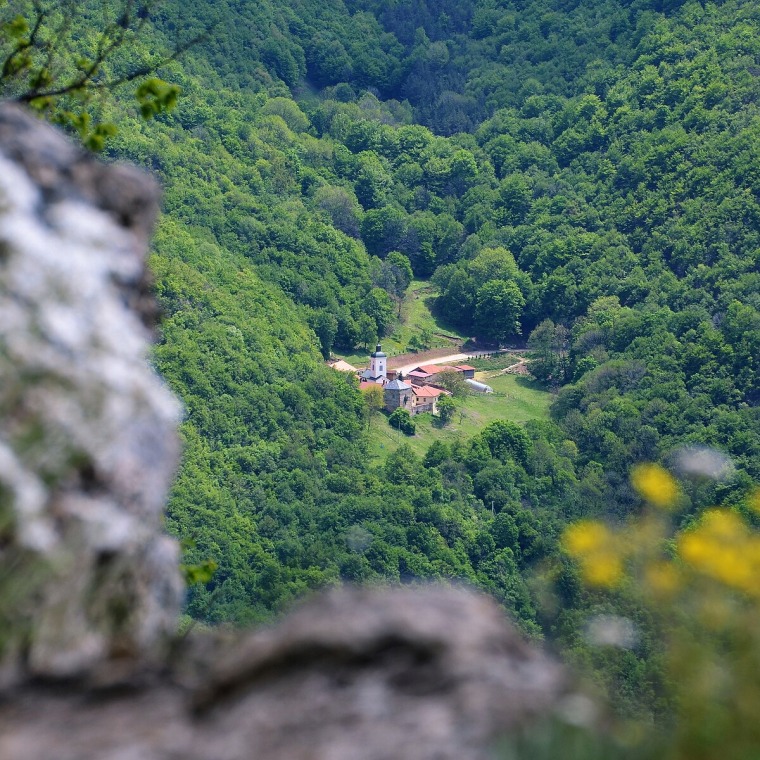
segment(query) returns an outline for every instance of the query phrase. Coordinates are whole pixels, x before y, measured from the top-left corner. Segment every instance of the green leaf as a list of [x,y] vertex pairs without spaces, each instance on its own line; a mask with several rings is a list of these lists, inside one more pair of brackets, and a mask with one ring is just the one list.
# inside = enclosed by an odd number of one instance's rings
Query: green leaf
[[198,584],[204,584],[209,582],[218,567],[218,563],[212,559],[207,559],[200,563],[192,565],[186,564],[180,565],[180,569],[184,577],[186,585],[190,586]]
[[141,84],[137,89],[135,95],[138,102],[143,119],[148,120],[161,113],[172,110],[176,105],[178,97],[181,91],[180,87],[157,78],[150,78]]

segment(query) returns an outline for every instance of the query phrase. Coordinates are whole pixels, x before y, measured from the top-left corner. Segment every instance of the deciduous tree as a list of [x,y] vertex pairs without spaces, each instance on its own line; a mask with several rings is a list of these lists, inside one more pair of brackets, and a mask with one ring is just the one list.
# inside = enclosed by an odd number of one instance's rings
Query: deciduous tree
[[437,405],[438,416],[439,416],[442,424],[445,425],[451,421],[456,410],[456,404],[450,396],[446,395],[442,395],[438,400]]
[[178,57],[201,39],[204,34],[176,44],[174,50],[161,52],[142,60],[131,55],[130,47],[147,31],[157,4],[154,0],[108,0],[101,4],[100,32],[95,35],[83,34],[77,20],[81,14],[81,4],[75,0],[33,0],[21,14],[14,6],[0,8],[0,97],[22,103],[48,115],[52,120],[74,129],[87,147],[96,150],[103,149],[106,139],[116,133],[111,123],[93,121],[88,105],[95,100],[106,98],[122,85],[137,83],[135,94],[142,116],[147,119],[175,106],[180,88],[156,77],[155,72]]

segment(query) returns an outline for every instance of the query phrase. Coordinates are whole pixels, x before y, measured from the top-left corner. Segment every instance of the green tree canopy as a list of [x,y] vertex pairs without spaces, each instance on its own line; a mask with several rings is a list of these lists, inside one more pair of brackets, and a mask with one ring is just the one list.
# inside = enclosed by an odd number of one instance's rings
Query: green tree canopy
[[478,289],[476,296],[475,319],[483,335],[489,337],[497,342],[501,342],[521,332],[520,318],[526,301],[515,281],[493,280],[487,282]]

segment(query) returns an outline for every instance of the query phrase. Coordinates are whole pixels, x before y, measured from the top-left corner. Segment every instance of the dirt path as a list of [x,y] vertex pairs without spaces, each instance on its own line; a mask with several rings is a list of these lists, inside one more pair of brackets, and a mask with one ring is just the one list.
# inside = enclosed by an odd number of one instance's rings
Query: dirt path
[[481,373],[484,378],[493,378],[507,374],[512,375],[530,376],[530,372],[528,368],[528,359],[523,356],[516,356],[517,362],[503,369]]
[[455,347],[450,346],[415,353],[411,352],[390,357],[388,361],[388,369],[403,369],[408,365],[412,363],[416,366],[420,364],[426,364],[439,363],[446,360],[450,356],[452,351]]
[[498,351],[492,350],[473,351],[466,353],[446,354],[447,349],[438,349],[438,350],[423,352],[416,354],[411,354],[399,355],[389,360],[388,365],[389,369],[394,369],[406,373],[423,364],[432,364],[436,365],[457,362],[463,362],[468,359],[491,355],[495,353],[506,353],[518,350],[516,349],[502,349]]

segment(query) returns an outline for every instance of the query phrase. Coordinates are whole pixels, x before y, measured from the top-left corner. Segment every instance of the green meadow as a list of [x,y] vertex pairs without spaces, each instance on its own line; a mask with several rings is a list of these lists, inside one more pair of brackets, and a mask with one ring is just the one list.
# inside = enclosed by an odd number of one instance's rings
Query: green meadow
[[502,374],[493,376],[493,370],[476,373],[476,379],[489,385],[495,390],[493,394],[470,394],[465,398],[456,400],[457,409],[450,423],[444,427],[440,427],[438,421],[430,414],[422,414],[414,417],[417,428],[416,435],[409,437],[391,428],[384,413],[376,413],[371,422],[371,440],[370,453],[372,457],[382,459],[406,442],[419,455],[424,455],[431,443],[437,440],[450,443],[458,439],[466,439],[478,433],[486,425],[496,420],[502,419],[522,424],[532,419],[545,420],[549,415],[549,406],[554,396],[532,378]]

